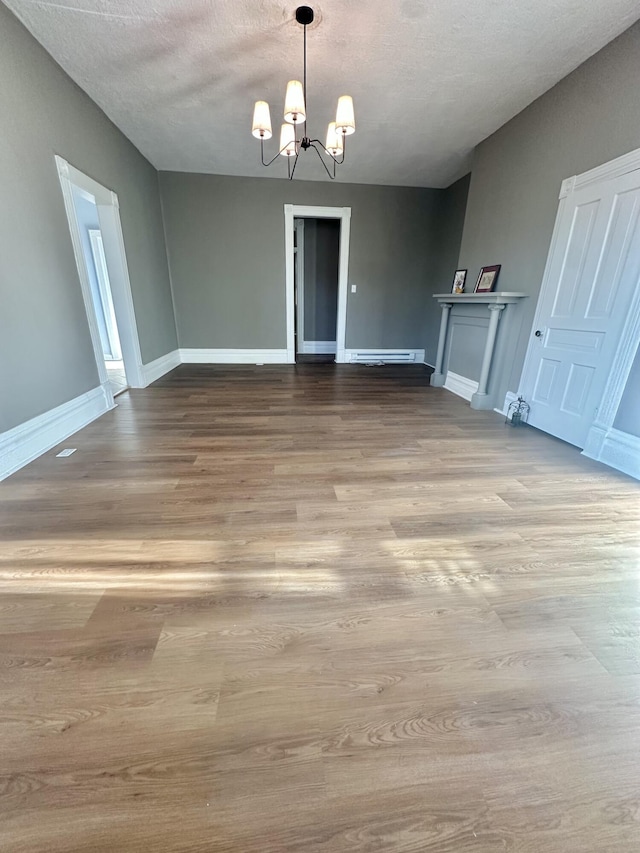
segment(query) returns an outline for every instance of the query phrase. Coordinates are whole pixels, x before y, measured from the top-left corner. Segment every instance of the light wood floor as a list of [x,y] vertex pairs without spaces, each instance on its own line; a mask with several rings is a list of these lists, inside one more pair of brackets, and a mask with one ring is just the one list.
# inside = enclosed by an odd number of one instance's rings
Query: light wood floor
[[638,853],[640,846],[640,491],[637,483],[583,458],[574,449],[533,430],[509,428],[495,413],[477,413],[445,390],[429,388],[424,368],[306,365],[294,367],[182,367],[146,391],[124,393],[117,409],[72,438],[77,454],[60,460],[52,452],[0,485],[0,849],[5,853],[96,851],[239,853],[389,851],[572,853]]

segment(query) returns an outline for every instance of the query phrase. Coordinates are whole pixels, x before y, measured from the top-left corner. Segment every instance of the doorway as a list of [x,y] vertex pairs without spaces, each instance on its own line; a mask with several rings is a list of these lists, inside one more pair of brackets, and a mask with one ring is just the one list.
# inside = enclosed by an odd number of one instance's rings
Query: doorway
[[[315,355],[329,357],[339,363],[345,361],[348,271],[351,208],[285,205],[285,274],[287,349],[287,362],[294,363],[298,354],[302,357]],[[318,233],[326,254],[318,266],[317,259]],[[321,294],[317,287],[319,278],[324,280]]]
[[79,229],[85,270],[89,281],[91,298],[98,328],[103,358],[111,390],[114,397],[126,390],[128,385],[113,302],[113,297],[104,250],[104,245],[95,197],[72,183],[72,193],[74,208]]
[[563,182],[557,217],[519,391],[531,403],[530,424],[583,449],[586,455],[593,456],[601,439],[611,427],[631,368],[640,328],[640,150]]
[[140,349],[119,212],[118,198],[116,194],[75,168],[61,157],[55,156],[85,308],[100,382],[108,403],[114,405],[113,398],[129,387],[145,387]]
[[340,219],[299,217],[294,220],[294,242],[295,262],[294,271],[296,311],[295,320],[296,362],[334,362],[336,356],[340,230]]

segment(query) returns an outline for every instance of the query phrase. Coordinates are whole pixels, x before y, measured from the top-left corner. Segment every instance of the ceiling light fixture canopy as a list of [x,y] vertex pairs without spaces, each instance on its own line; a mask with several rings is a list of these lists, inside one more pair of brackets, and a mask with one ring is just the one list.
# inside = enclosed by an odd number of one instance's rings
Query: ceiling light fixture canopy
[[[307,28],[314,20],[314,10],[307,6],[301,6],[296,9],[295,17],[297,22],[303,26],[303,81],[291,80],[287,84],[283,116],[284,122],[281,128],[279,149],[272,159],[265,162],[264,153],[264,141],[273,137],[269,105],[264,101],[256,101],[254,109],[252,128],[252,135],[260,140],[261,148],[261,161],[264,166],[270,166],[280,154],[287,158],[289,180],[293,178],[300,153],[312,148],[316,151],[328,175],[332,180],[336,175],[336,166],[342,164],[345,158],[346,137],[355,132],[355,122],[353,100],[349,95],[339,96],[335,121],[329,122],[325,145],[318,139],[311,139],[307,134],[307,114],[306,103],[307,81]],[[298,139],[297,128],[301,124],[301,138]],[[331,170],[325,161],[325,156],[329,158],[332,168]]]

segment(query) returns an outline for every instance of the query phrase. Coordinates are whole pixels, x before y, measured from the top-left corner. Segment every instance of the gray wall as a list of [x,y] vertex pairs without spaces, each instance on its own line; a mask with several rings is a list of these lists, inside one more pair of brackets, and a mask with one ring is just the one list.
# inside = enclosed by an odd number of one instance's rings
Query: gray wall
[[[638,79],[640,71],[640,24],[636,24],[477,147],[474,157],[470,189],[459,261],[461,267],[468,267],[472,283],[482,265],[502,263],[498,289],[524,292],[530,296],[512,315],[516,324],[503,324],[497,345],[495,378],[490,387],[496,405],[502,405],[506,392],[517,390],[558,205],[558,193],[563,179],[590,169],[640,146],[640,100],[638,96]],[[459,371],[470,378],[481,353],[474,350]]]
[[285,293],[284,203],[352,207],[349,279],[358,286],[357,294],[348,294],[347,323],[347,348],[423,348],[426,311],[433,311],[428,294],[438,253],[437,229],[444,190],[402,188],[281,180],[160,172],[160,181],[180,347],[286,348]]
[[54,158],[56,153],[118,194],[143,361],[148,362],[177,346],[165,250],[156,171],[83,92],[77,87],[9,11],[0,2],[0,113],[3,122],[0,137],[0,338],[0,433],[98,386],[98,376]]
[[[438,248],[435,257],[434,273],[426,279],[427,307],[425,317],[424,338],[425,360],[428,364],[435,365],[441,310],[438,304],[431,298],[432,294],[451,292],[454,272],[458,267],[458,261],[471,175],[466,175],[453,184],[443,192],[438,218],[436,235]],[[473,288],[468,275],[465,289]],[[454,367],[450,368],[456,372]]]
[[635,358],[615,420],[614,426],[618,429],[636,436],[640,436],[640,346],[637,352]]
[[340,238],[340,221],[325,219],[304,219],[304,341],[336,341],[339,254]]

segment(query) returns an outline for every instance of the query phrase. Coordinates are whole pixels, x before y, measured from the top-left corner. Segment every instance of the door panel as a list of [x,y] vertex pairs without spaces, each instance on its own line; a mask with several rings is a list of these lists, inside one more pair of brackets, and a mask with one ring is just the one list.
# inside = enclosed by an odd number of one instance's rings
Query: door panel
[[599,350],[604,339],[603,333],[572,329],[560,328],[555,328],[547,330],[547,346],[560,350],[564,349],[570,351],[595,352]]
[[588,397],[594,374],[595,368],[585,365],[573,363],[570,365],[568,378],[564,388],[564,395],[561,407],[562,412],[573,415],[580,416],[584,413]]
[[603,394],[632,295],[640,280],[640,170],[622,176],[576,190],[567,197],[555,244],[548,262],[549,285],[541,296],[536,325],[540,334],[532,339],[522,382],[523,395],[531,402],[530,422],[535,426],[582,448]]
[[551,316],[556,318],[571,317],[574,313],[579,295],[589,248],[592,244],[593,230],[599,206],[599,199],[586,205],[576,207],[563,264],[559,276],[559,284],[553,306]]
[[[600,267],[594,279],[586,312],[586,318],[597,319],[610,318],[615,304],[628,255],[637,239],[639,204],[639,193],[636,189],[614,196],[610,222],[610,231],[604,245]],[[635,251],[639,251],[636,242]]]

